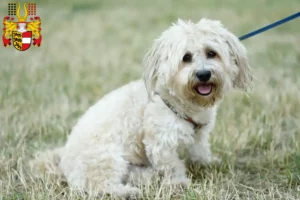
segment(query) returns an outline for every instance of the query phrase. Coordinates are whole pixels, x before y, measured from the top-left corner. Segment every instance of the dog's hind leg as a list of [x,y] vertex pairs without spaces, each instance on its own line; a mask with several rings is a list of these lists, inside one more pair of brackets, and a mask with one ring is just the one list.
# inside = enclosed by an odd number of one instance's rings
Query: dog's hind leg
[[34,159],[30,161],[29,162],[30,169],[33,176],[41,178],[46,176],[47,180],[59,183],[64,182],[66,181],[64,176],[60,168],[59,167],[60,160],[61,158],[61,154],[63,154],[63,148],[56,148],[56,149],[44,151],[45,152],[37,152]]
[[83,147],[73,147],[66,150],[66,154],[62,156],[60,166],[64,173],[71,187],[87,192],[92,196],[97,196],[105,194],[109,194],[113,196],[126,197],[136,196],[140,194],[140,189],[128,185],[124,185],[124,179],[128,171],[128,162],[124,160],[122,153],[122,148],[116,144],[93,144],[94,149],[89,146]]

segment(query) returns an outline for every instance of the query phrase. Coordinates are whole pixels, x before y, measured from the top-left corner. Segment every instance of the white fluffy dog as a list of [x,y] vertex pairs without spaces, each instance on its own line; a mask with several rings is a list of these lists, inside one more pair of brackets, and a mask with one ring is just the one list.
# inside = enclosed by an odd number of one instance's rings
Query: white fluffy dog
[[106,95],[84,114],[73,129],[64,147],[43,153],[38,154],[31,164],[34,173],[43,172],[52,173],[65,178],[70,186],[94,195],[106,193],[118,196],[126,196],[139,193],[139,189],[128,182],[128,177],[159,174],[164,176],[163,183],[186,186],[191,182],[187,177],[184,161],[178,155],[178,150],[185,150],[186,158],[194,163],[208,164],[220,160],[212,155],[209,142],[209,134],[214,126],[218,104],[224,95],[233,87],[245,89],[250,85],[252,77],[246,56],[246,50],[237,37],[225,29],[220,22],[206,19],[202,19],[196,24],[180,20],[168,29],[156,40],[144,59],[144,72],[143,79],[132,82]]

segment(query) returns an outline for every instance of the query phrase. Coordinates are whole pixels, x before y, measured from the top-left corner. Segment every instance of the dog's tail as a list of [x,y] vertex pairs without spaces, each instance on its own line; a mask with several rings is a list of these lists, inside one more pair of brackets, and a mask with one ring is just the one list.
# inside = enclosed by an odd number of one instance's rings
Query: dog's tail
[[44,152],[37,152],[34,159],[30,161],[29,162],[31,173],[34,177],[41,178],[46,178],[48,182],[49,181],[54,181],[58,183],[61,183],[66,181],[62,171],[59,166],[60,161],[63,150],[63,148],[57,148],[53,150],[48,150]]

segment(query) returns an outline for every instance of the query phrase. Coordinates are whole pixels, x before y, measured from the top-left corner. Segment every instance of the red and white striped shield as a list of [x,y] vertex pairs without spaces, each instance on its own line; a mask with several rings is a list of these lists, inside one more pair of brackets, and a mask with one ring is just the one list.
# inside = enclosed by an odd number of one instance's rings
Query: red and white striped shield
[[32,32],[30,31],[22,32],[24,33],[17,31],[13,31],[12,35],[13,43],[14,47],[18,50],[23,51],[27,50],[31,46],[32,38]]

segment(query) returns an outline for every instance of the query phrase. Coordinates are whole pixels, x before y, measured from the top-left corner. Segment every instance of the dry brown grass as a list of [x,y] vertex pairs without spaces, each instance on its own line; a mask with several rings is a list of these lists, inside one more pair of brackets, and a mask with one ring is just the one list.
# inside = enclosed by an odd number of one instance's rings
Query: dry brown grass
[[[108,1],[58,1],[38,1],[38,14],[42,17],[44,42],[42,48],[32,48],[25,52],[19,52],[12,47],[0,50],[0,199],[83,199],[76,192],[70,191],[67,186],[48,182],[46,177],[42,180],[33,179],[28,172],[27,162],[37,150],[62,145],[79,116],[91,105],[109,91],[141,76],[141,60],[146,50],[158,35],[179,17],[186,19],[198,20],[202,17],[219,19],[235,33],[239,35],[298,11],[300,4],[298,0],[283,1],[277,0],[249,1],[241,2],[234,0],[220,2],[215,0],[203,2],[190,0],[186,1]],[[238,92],[231,93],[224,101],[218,114],[217,123],[212,135],[213,151],[224,160],[222,166],[203,167],[195,166],[191,167],[194,184],[187,190],[176,190],[172,188],[161,188],[156,182],[150,188],[144,188],[144,199],[300,199],[300,78],[300,37],[299,19],[244,42],[249,52],[249,59],[255,71],[255,87],[248,97]],[[7,2],[0,1],[0,16],[5,16]]]

